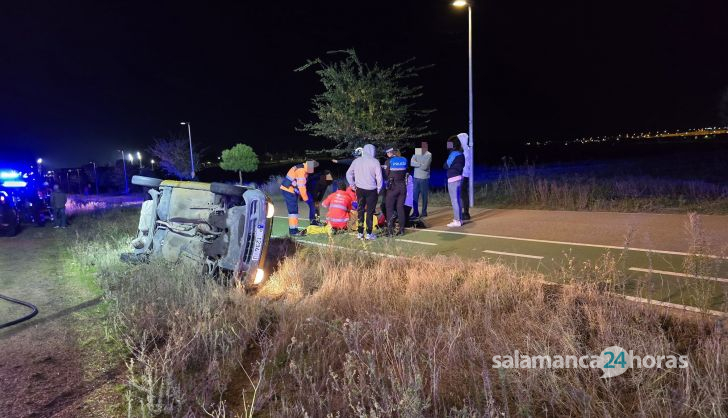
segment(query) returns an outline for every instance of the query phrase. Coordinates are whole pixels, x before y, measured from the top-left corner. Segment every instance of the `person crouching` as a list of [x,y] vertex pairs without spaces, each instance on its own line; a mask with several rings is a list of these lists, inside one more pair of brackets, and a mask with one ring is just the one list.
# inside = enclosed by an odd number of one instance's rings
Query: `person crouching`
[[337,182],[337,191],[327,196],[325,200],[322,202],[322,206],[328,209],[327,216],[327,221],[334,231],[347,230],[349,221],[350,212],[353,208],[355,197],[352,192],[347,190],[347,186],[345,182]]

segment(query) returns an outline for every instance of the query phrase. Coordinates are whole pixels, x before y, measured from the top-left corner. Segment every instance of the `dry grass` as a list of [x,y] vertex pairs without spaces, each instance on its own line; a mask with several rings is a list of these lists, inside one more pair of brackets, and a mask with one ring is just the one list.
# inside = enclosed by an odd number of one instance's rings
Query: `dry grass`
[[[721,324],[704,317],[680,318],[671,313],[603,296],[591,286],[554,287],[543,284],[539,276],[515,272],[504,266],[442,257],[434,259],[373,259],[308,249],[294,259],[286,261],[276,277],[264,288],[259,297],[274,297],[278,323],[275,334],[274,359],[267,373],[272,401],[260,406],[273,416],[322,416],[337,412],[344,416],[438,416],[561,415],[725,416],[728,377],[728,337]],[[691,362],[688,370],[636,369],[609,380],[600,380],[598,369],[492,369],[491,356],[511,353],[581,355],[597,354],[611,345],[619,345],[640,355],[687,354]]]
[[[498,180],[478,185],[476,189],[476,202],[477,206],[500,207],[515,207],[541,209],[637,212],[693,211],[701,213],[728,214],[728,186],[697,180],[684,180],[659,178],[643,176],[593,177],[577,175],[550,177],[541,177],[532,172],[528,174],[510,175],[505,169]],[[449,205],[449,199],[446,192],[435,192],[431,198],[433,205]]]
[[[588,416],[728,416],[728,334],[722,321],[698,315],[690,316],[604,296],[594,283],[608,281],[617,266],[608,260],[593,266],[594,282],[566,286],[546,285],[537,274],[515,271],[505,266],[450,257],[386,259],[328,249],[302,248],[282,262],[279,269],[256,295],[247,295],[238,288],[222,287],[192,271],[162,263],[122,268],[103,253],[117,252],[125,237],[111,232],[123,217],[99,223],[99,232],[80,238],[81,260],[97,259],[100,280],[111,303],[116,335],[128,348],[127,396],[129,416],[313,416]],[[511,354],[516,349],[525,354],[595,355],[615,344],[640,355],[688,355],[690,364],[688,369],[631,369],[623,375],[603,381],[595,369],[492,369],[491,356]],[[703,244],[696,238],[696,250]]]

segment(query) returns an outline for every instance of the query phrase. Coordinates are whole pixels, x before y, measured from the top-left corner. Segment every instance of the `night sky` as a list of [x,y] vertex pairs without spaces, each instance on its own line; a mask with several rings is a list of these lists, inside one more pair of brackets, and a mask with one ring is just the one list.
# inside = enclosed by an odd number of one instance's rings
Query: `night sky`
[[[154,137],[187,134],[179,121],[190,120],[194,142],[207,147],[212,155],[237,142],[250,143],[258,152],[312,148],[323,143],[295,130],[300,121],[309,119],[309,101],[321,89],[314,72],[294,73],[294,68],[329,50],[355,48],[362,60],[390,64],[415,56],[418,64],[435,64],[420,77],[426,93],[421,106],[438,108],[431,124],[441,138],[467,129],[467,13],[441,0],[224,2],[220,1],[176,2],[41,1],[3,2],[0,13],[0,160],[43,157],[49,167],[68,167],[94,161],[113,161],[119,148],[144,151]],[[675,0],[531,2],[474,0],[476,141],[480,141],[479,157],[493,150],[502,151],[533,138],[563,138],[655,129],[687,128],[718,125],[718,103],[728,83],[727,42],[728,2]]]

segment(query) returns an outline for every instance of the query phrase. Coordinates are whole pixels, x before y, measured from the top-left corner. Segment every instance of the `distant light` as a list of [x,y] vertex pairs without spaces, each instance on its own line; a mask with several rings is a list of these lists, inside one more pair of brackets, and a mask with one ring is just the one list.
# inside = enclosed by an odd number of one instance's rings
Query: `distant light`
[[136,154],[137,156],[137,158],[141,160],[141,154],[138,150]]
[[458,7],[462,7],[467,6],[469,5],[467,1],[463,0],[455,0],[452,4],[453,6]]
[[6,181],[2,183],[3,187],[11,188],[24,187],[28,184],[24,181]]
[[155,162],[155,161],[153,158],[151,161],[151,164],[154,164]]
[[8,171],[0,171],[0,179],[15,179],[19,177],[20,177],[20,173],[16,171],[12,170]]
[[132,163],[134,158],[133,156],[130,152],[128,155],[129,160],[130,160]]
[[185,125],[188,123],[186,122],[180,122],[180,125]]
[[37,160],[37,164],[42,164],[43,161],[42,158],[38,158]]

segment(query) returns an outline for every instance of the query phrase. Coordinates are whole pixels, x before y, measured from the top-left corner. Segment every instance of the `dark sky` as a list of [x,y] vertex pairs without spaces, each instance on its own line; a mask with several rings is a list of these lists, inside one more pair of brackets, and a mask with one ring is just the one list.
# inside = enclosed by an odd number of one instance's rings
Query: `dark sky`
[[[2,2],[0,16],[0,159],[43,157],[52,168],[114,159],[116,149],[144,150],[155,137],[185,133],[178,122],[191,120],[193,140],[215,152],[237,142],[247,142],[260,152],[316,146],[315,140],[294,130],[300,120],[308,119],[309,100],[320,88],[314,72],[294,73],[293,69],[328,50],[356,48],[362,60],[390,64],[415,56],[418,64],[436,64],[421,74],[426,93],[422,105],[437,108],[432,127],[444,137],[467,129],[467,14],[440,0],[338,1],[215,1],[181,2],[39,1]],[[530,2],[522,1],[476,1],[474,5],[476,141],[487,141],[487,147],[503,149],[532,138],[566,138],[659,128],[687,128],[717,125],[718,103],[728,81],[727,42],[728,2],[675,0]]]

